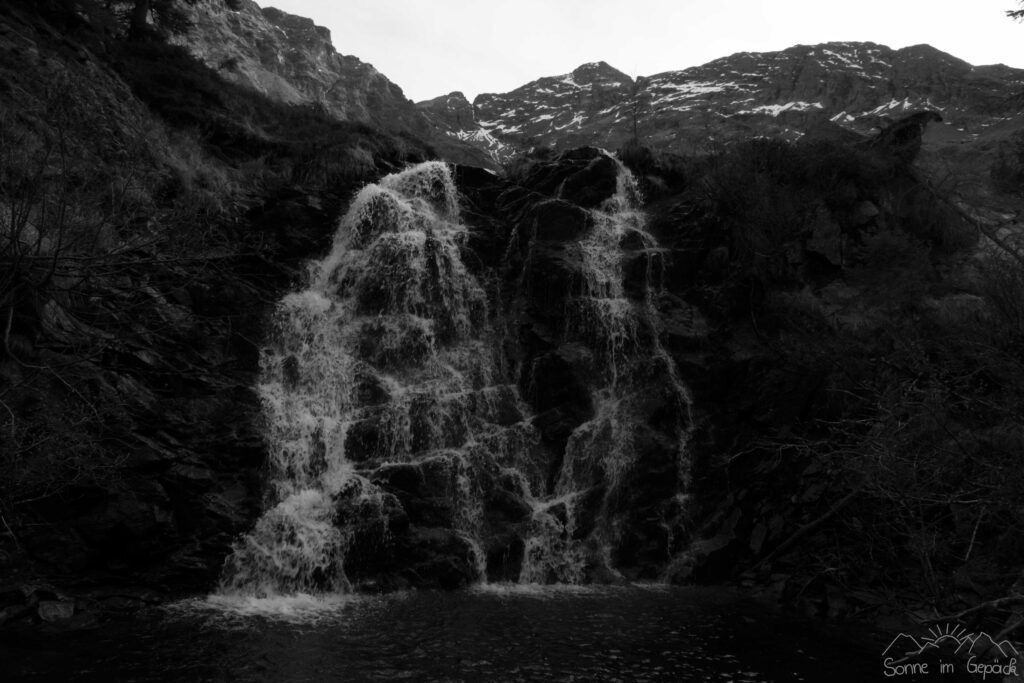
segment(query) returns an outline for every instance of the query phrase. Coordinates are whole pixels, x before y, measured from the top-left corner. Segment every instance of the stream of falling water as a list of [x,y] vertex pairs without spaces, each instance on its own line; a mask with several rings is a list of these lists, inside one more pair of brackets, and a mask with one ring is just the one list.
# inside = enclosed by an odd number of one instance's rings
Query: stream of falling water
[[[351,588],[345,565],[356,533],[349,510],[380,522],[380,537],[387,537],[387,509],[396,499],[380,487],[373,473],[407,465],[445,472],[452,511],[450,527],[467,544],[478,581],[487,582],[487,557],[481,542],[486,481],[511,480],[532,513],[521,531],[523,553],[519,583],[580,583],[594,578],[593,568],[615,574],[613,550],[619,540],[621,516],[614,506],[621,481],[636,463],[643,398],[653,382],[666,390],[678,418],[679,491],[685,491],[685,452],[690,398],[660,342],[653,293],[657,288],[658,245],[646,231],[633,176],[620,163],[617,193],[594,215],[594,226],[579,244],[582,257],[580,292],[567,304],[567,336],[592,347],[597,371],[589,389],[596,414],[571,434],[554,491],[545,491],[535,457],[539,436],[501,357],[502,344],[483,287],[465,267],[459,250],[468,232],[459,215],[458,196],[448,166],[429,161],[363,188],[341,221],[330,255],[310,265],[306,289],[287,295],[278,305],[269,342],[262,352],[260,384],[269,454],[269,483],[265,511],[252,530],[236,543],[222,573],[219,596],[252,599],[291,595],[345,593]],[[624,288],[625,241],[645,259],[645,300],[629,299]]]
[[[664,258],[655,238],[646,231],[646,214],[639,208],[641,198],[634,175],[619,161],[616,193],[599,208],[592,211],[593,227],[580,242],[582,283],[578,295],[567,304],[567,338],[588,344],[595,353],[597,372],[589,387],[595,416],[577,427],[569,438],[553,495],[533,502],[532,534],[527,541],[520,583],[581,582],[588,571],[602,573],[605,580],[619,577],[612,554],[619,543],[621,516],[613,509],[626,475],[636,466],[640,450],[638,431],[644,423],[643,407],[654,387],[662,387],[677,417],[675,454],[678,498],[685,498],[689,469],[686,446],[692,421],[690,392],[678,376],[674,363],[660,341],[661,324],[654,300],[661,287]],[[643,301],[626,296],[625,267],[629,256],[643,259]],[[593,519],[590,533],[580,534],[581,516],[586,506]],[[590,498],[599,497],[597,505]]]
[[[253,530],[236,544],[222,574],[221,594],[259,597],[312,592],[345,592],[349,586],[344,567],[353,530],[338,519],[340,501],[360,510],[376,508],[382,521],[385,495],[366,475],[374,467],[400,462],[441,463],[450,476],[455,530],[469,544],[479,577],[484,577],[484,557],[477,541],[481,516],[476,470],[484,458],[511,464],[537,439],[513,388],[500,383],[498,348],[488,324],[486,293],[462,262],[459,249],[467,229],[459,220],[457,194],[447,165],[430,161],[363,188],[341,222],[331,254],[311,266],[306,290],[286,296],[278,307],[271,344],[262,351],[260,391],[265,411],[271,476],[267,508]],[[518,419],[500,419],[496,414],[511,403]]]

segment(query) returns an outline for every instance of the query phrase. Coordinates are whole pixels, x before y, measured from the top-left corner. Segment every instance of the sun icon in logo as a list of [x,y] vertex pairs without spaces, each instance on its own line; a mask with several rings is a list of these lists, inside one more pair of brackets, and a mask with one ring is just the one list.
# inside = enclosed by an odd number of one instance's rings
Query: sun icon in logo
[[944,627],[940,626],[934,626],[929,629],[930,637],[922,637],[920,642],[937,647],[947,644],[955,644],[958,646],[962,643],[964,638],[971,635],[964,626],[958,625],[946,624]]

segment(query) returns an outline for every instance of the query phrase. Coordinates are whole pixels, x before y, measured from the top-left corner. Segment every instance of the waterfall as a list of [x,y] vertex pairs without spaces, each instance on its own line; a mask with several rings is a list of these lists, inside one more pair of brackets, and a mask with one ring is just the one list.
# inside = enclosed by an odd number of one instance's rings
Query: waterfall
[[484,557],[478,541],[482,521],[479,473],[500,465],[513,467],[536,440],[514,388],[501,383],[494,330],[489,329],[486,293],[461,260],[460,248],[468,229],[460,222],[457,195],[448,166],[440,162],[428,162],[386,177],[360,191],[339,226],[331,253],[310,267],[306,290],[288,295],[278,305],[269,344],[262,350],[259,389],[266,419],[270,480],[266,510],[253,529],[235,544],[222,573],[221,594],[262,596],[347,590],[346,560],[355,532],[353,519],[379,521],[381,538],[386,538],[388,497],[371,475],[402,462],[437,468],[450,478],[451,526],[473,551],[472,564],[483,579]]
[[[280,300],[261,357],[259,385],[269,457],[265,510],[252,529],[235,543],[222,571],[220,595],[251,598],[348,592],[362,572],[387,571],[393,562],[414,561],[425,547],[440,548],[478,582],[486,582],[488,571],[524,583],[575,583],[613,579],[632,510],[630,487],[642,458],[653,451],[673,460],[675,476],[669,496],[686,493],[690,397],[661,341],[657,305],[664,254],[648,231],[634,177],[619,163],[617,192],[592,214],[593,225],[574,247],[580,258],[578,288],[565,304],[563,342],[590,349],[592,370],[586,380],[594,415],[573,430],[563,453],[547,453],[519,390],[503,337],[514,329],[463,260],[468,234],[449,167],[442,162],[426,162],[362,188],[340,222],[330,254],[310,264],[303,289]],[[629,264],[640,264],[642,297],[627,286]],[[661,410],[667,430],[649,426],[652,405]],[[399,546],[412,560],[380,551]],[[679,437],[666,446],[662,432]],[[670,544],[674,526],[665,522]]]
[[[661,323],[654,299],[660,293],[664,254],[654,237],[646,231],[646,216],[639,207],[640,195],[634,175],[618,161],[617,192],[598,209],[592,210],[593,228],[580,240],[581,278],[578,294],[567,302],[565,338],[588,345],[596,356],[596,371],[588,387],[594,410],[594,417],[578,426],[568,440],[554,493],[534,502],[533,519],[519,582],[580,582],[588,572],[609,579],[619,577],[612,554],[618,544],[624,511],[616,508],[625,480],[637,464],[645,406],[654,390],[664,392],[675,416],[678,439],[674,449],[677,499],[684,498],[690,481],[686,446],[692,421],[692,398],[660,340]],[[628,259],[641,259],[644,277],[642,301],[627,297],[625,268]],[[589,530],[584,532],[581,518],[586,516]]]

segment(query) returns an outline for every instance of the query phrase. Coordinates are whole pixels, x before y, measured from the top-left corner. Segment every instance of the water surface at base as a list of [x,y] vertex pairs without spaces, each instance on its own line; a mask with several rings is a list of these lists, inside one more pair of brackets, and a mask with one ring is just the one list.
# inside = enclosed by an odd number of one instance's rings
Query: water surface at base
[[820,625],[792,619],[728,591],[657,586],[549,588],[545,587],[491,586],[464,592],[415,592],[385,596],[339,599],[326,604],[305,597],[283,602],[224,604],[201,598],[106,624],[90,632],[32,639],[12,648],[0,646],[13,680],[150,681],[741,681],[865,681],[878,674],[874,649],[826,636]]

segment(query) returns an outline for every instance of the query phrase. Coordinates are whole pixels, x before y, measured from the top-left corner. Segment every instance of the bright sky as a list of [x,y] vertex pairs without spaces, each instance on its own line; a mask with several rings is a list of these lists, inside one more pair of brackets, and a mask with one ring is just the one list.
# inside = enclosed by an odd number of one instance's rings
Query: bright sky
[[1000,63],[1024,68],[1024,25],[1005,18],[1005,10],[1018,8],[1017,0],[770,0],[277,0],[256,0],[260,4],[311,18],[330,29],[336,50],[368,62],[401,87],[407,97],[417,102],[460,89],[471,100],[481,92],[506,92],[538,78],[566,73],[584,63],[602,60],[634,77],[690,67],[741,51],[777,51],[794,45],[838,41],[870,41],[894,48],[926,43],[975,65]]

